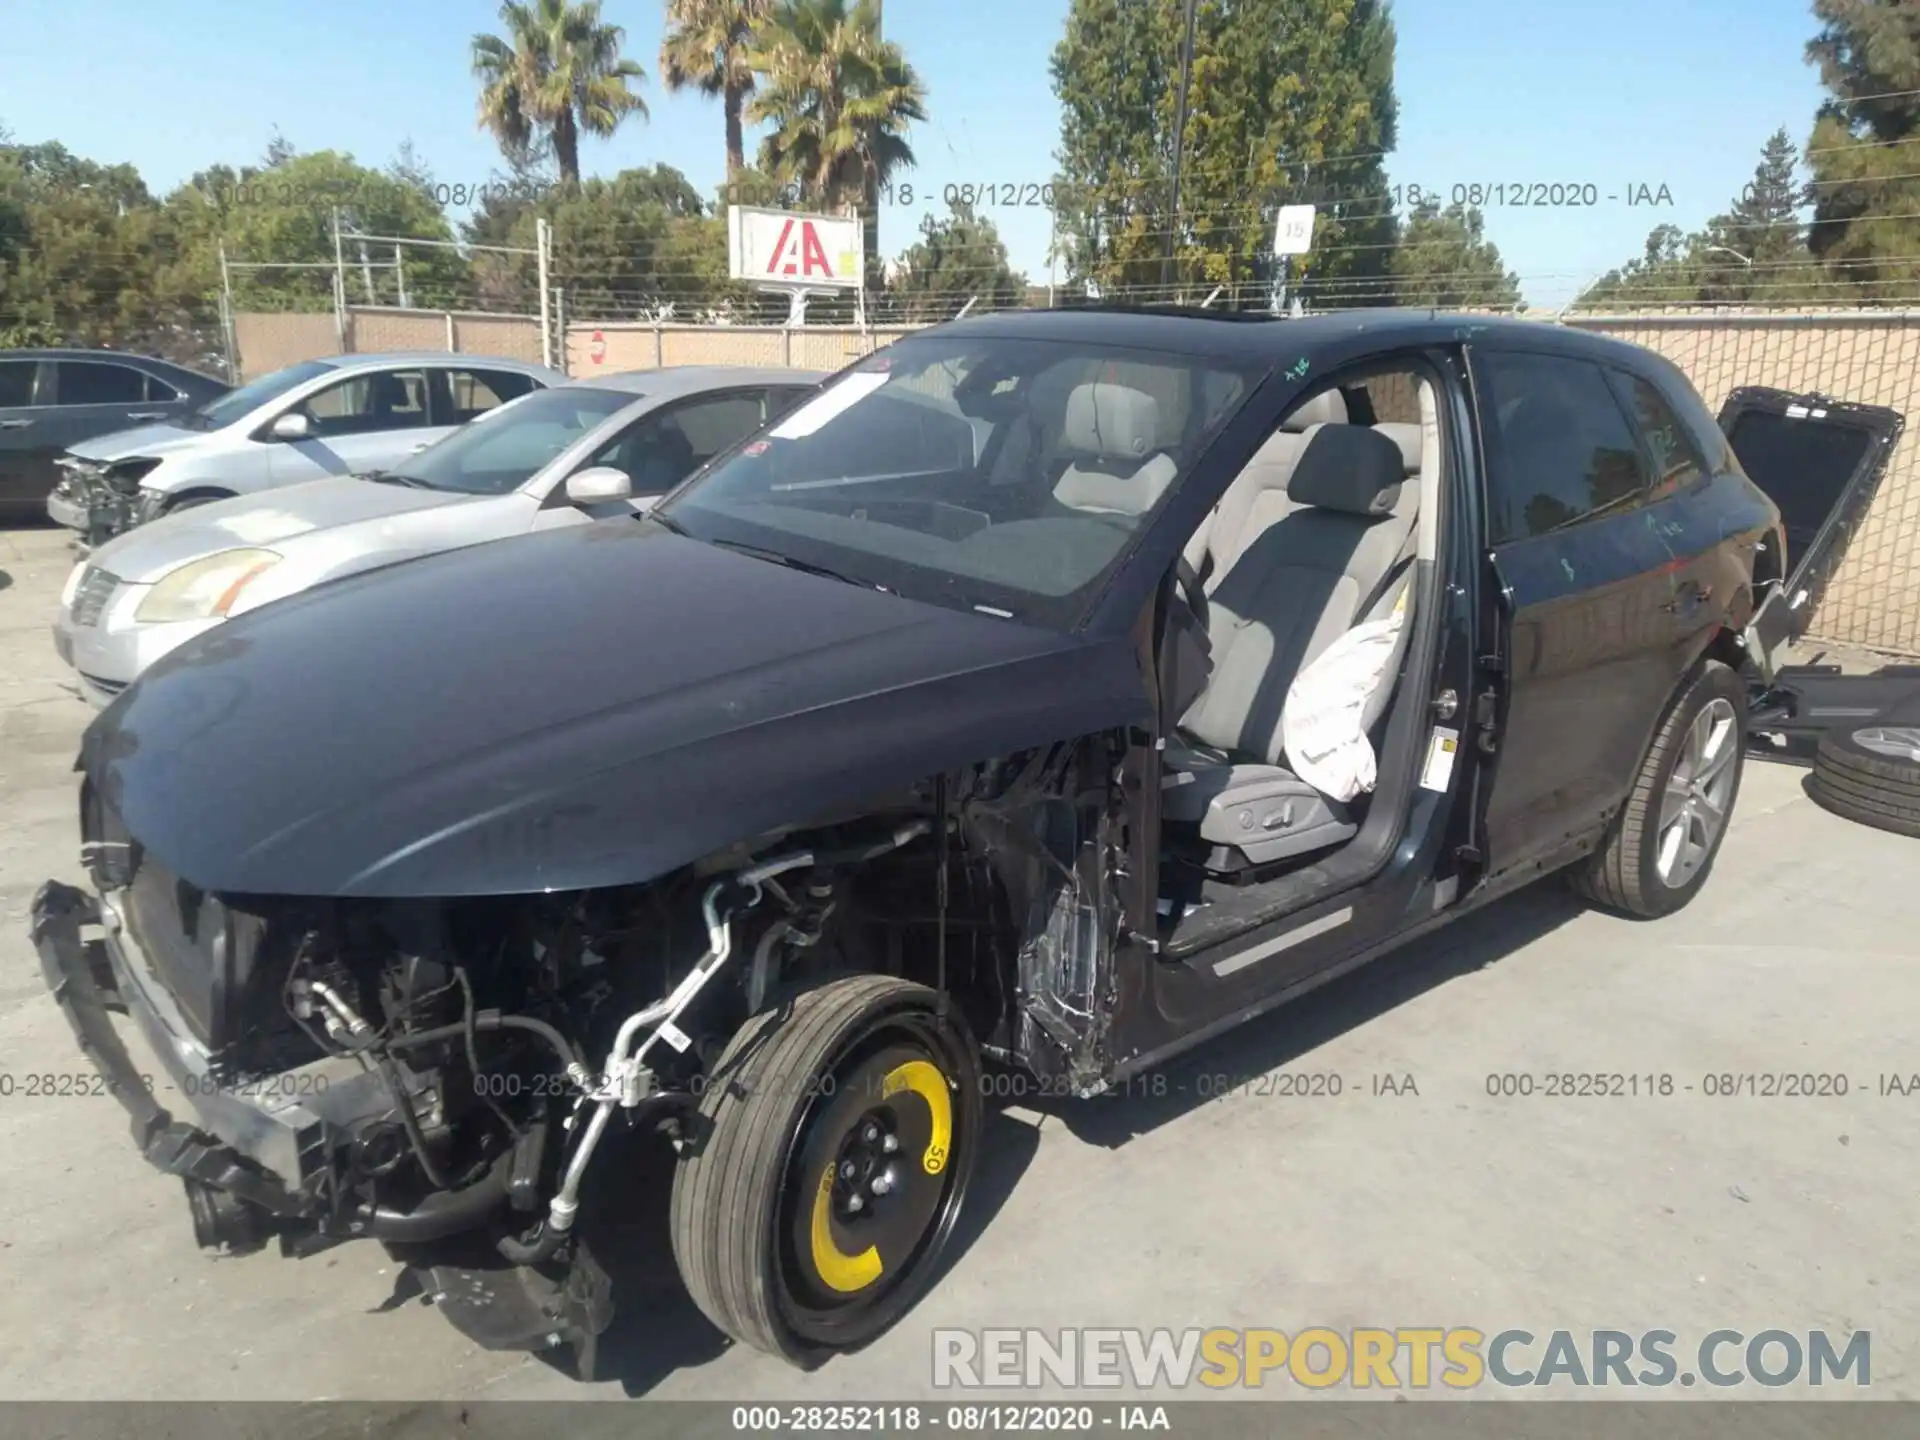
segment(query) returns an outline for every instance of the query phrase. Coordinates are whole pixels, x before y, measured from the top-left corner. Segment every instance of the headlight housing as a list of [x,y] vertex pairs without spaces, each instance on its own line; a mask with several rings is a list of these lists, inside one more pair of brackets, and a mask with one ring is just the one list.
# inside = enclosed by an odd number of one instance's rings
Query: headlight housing
[[135,620],[148,623],[165,623],[225,617],[246,586],[283,558],[276,552],[259,548],[239,548],[220,552],[178,567],[158,581],[136,609]]

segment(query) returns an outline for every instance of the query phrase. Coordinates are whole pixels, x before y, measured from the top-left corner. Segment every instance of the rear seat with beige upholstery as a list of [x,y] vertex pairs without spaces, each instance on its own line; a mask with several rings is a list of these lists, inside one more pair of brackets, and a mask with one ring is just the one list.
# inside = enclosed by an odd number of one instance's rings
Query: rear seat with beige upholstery
[[[1288,422],[1234,481],[1204,527],[1204,556],[1196,565],[1208,593],[1212,671],[1202,692],[1186,712],[1164,756],[1162,818],[1173,825],[1196,825],[1200,838],[1255,865],[1327,848],[1354,835],[1358,823],[1349,808],[1322,795],[1286,768],[1281,723],[1284,701],[1295,676],[1349,628],[1390,611],[1410,577],[1418,507],[1419,427],[1414,425],[1349,426],[1338,392],[1326,392]],[[1369,703],[1366,724],[1377,721],[1391,693],[1391,678]]]

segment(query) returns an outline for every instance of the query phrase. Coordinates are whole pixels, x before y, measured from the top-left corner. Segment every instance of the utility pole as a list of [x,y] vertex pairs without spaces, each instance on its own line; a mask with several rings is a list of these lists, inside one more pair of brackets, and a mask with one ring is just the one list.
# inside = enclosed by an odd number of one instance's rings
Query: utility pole
[[552,325],[550,281],[550,256],[551,234],[549,221],[544,217],[536,217],[537,275],[538,279],[540,324],[542,340],[542,365],[552,369],[554,361],[554,336]]
[[1180,60],[1171,184],[1170,216],[1163,246],[1161,285],[1163,295],[1170,286],[1174,247],[1179,226],[1181,176],[1196,14],[1196,0],[1186,0],[1184,9],[1183,38]]
[[346,293],[344,251],[339,207],[335,206],[331,213],[335,257],[334,278],[336,333],[341,352],[346,351]]

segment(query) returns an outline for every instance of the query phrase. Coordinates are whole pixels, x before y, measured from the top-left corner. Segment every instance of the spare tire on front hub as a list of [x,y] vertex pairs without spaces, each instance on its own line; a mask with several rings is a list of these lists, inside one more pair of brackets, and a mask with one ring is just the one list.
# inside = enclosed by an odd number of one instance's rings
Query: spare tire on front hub
[[937,991],[889,976],[859,975],[829,982],[749,1021],[728,1045],[713,1070],[675,1176],[671,1204],[672,1244],[682,1278],[700,1311],[733,1339],[807,1367],[870,1342],[907,1312],[930,1285],[949,1242],[977,1156],[982,1119],[977,1048],[960,1013]]

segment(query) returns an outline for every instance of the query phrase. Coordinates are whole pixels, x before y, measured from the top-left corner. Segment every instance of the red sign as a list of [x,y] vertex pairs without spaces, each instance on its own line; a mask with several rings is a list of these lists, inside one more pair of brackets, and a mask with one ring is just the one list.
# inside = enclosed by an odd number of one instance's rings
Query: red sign
[[788,217],[775,244],[766,274],[784,277],[835,279],[835,273],[813,222],[803,218]]
[[606,355],[606,343],[603,331],[595,330],[590,337],[589,358],[592,364],[599,365],[604,363]]

